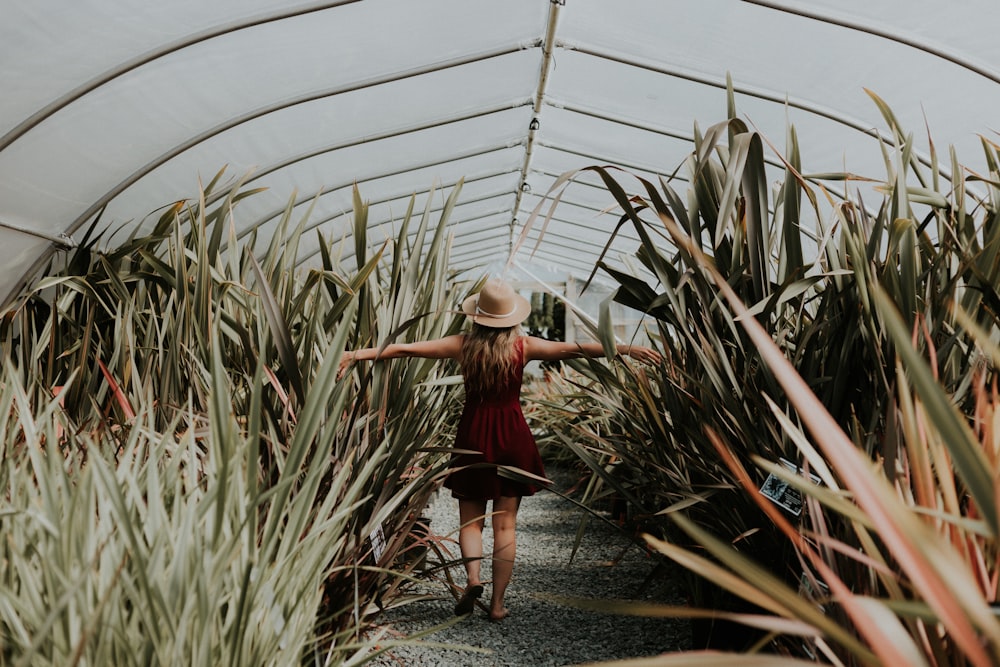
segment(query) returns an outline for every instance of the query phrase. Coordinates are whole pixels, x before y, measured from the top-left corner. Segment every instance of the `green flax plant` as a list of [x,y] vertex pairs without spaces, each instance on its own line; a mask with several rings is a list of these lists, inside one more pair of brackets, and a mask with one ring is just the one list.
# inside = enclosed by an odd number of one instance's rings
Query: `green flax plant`
[[[707,435],[737,479],[797,550],[803,569],[799,590],[784,585],[767,570],[678,514],[674,520],[725,566],[647,535],[653,547],[705,576],[713,576],[728,589],[773,614],[736,620],[769,631],[776,644],[789,653],[796,650],[843,664],[996,665],[1000,651],[1000,624],[995,615],[997,568],[996,525],[989,516],[996,502],[992,482],[985,489],[959,472],[963,460],[976,460],[991,481],[1000,471],[996,428],[998,395],[995,374],[982,367],[971,370],[975,408],[964,416],[936,378],[933,350],[923,359],[900,312],[884,291],[876,287],[872,299],[897,350],[898,402],[894,409],[897,473],[889,476],[862,453],[822,405],[760,324],[748,317],[740,319],[784,389],[813,442],[771,403],[775,418],[784,425],[804,458],[814,465],[820,485],[759,459],[754,462],[800,491],[810,508],[806,523],[799,526],[755,492],[756,485],[731,448],[709,430]],[[957,320],[991,369],[1000,361],[1000,352],[992,336],[963,311],[955,311]],[[718,274],[715,278],[720,291],[737,316],[749,312]],[[845,524],[849,533],[830,529]]]
[[322,238],[319,267],[297,270],[298,244],[309,214],[294,222],[290,204],[269,243],[258,249],[254,234],[239,240],[234,231],[240,200],[255,193],[236,182],[210,206],[219,177],[194,200],[170,206],[146,234],[132,236],[108,249],[99,249],[100,237],[91,234],[62,269],[44,277],[2,318],[3,374],[0,383],[0,460],[3,584],[0,588],[0,655],[4,664],[356,664],[364,661],[380,637],[366,634],[379,605],[391,603],[412,570],[409,532],[447,465],[440,452],[455,384],[431,365],[378,370],[364,378],[372,400],[361,400],[355,376],[338,377],[341,352],[356,341],[380,335],[383,321],[394,333],[453,331],[462,320],[439,305],[454,299],[444,228],[457,187],[440,219],[406,213],[390,260],[381,248],[366,248],[367,207],[356,192],[354,218],[358,266],[346,273],[336,258],[339,246]]
[[[994,143],[983,140],[987,174],[967,170],[952,152],[948,170],[942,169],[932,142],[928,157],[918,158],[913,137],[903,132],[888,106],[872,94],[890,129],[883,139],[886,176],[878,180],[847,174],[803,175],[795,131],[790,128],[784,155],[777,155],[785,177],[773,190],[766,186],[765,139],[734,117],[697,135],[694,149],[685,164],[690,186],[682,196],[667,177],[655,184],[594,167],[642,241],[638,256],[656,283],[604,267],[621,284],[615,299],[656,317],[666,361],[655,378],[582,366],[599,385],[577,383],[593,396],[575,411],[578,426],[567,442],[600,480],[636,505],[649,545],[685,566],[699,580],[748,604],[714,609],[710,618],[731,620],[760,630],[741,648],[813,656],[844,664],[996,664],[999,627],[990,606],[996,602],[998,512],[996,487],[995,380],[997,334],[998,152]],[[793,486],[804,502],[800,516],[780,508],[757,491],[770,474]],[[818,484],[777,464],[781,457],[817,476]],[[866,201],[858,182],[874,184],[876,208]],[[715,607],[719,600],[696,595],[695,604]],[[627,475],[611,474],[612,464],[626,467]]]
[[[574,430],[564,440],[593,471],[592,497],[614,495],[627,501],[637,530],[663,530],[662,512],[684,507],[698,522],[747,547],[786,551],[772,527],[763,524],[754,503],[738,499],[741,494],[703,434],[707,424],[739,447],[745,457],[758,455],[770,460],[792,456],[791,448],[777,427],[763,418],[761,393],[775,394],[773,378],[731,315],[720,307],[711,285],[698,267],[681,255],[665,256],[663,248],[669,244],[655,218],[660,209],[678,218],[696,240],[708,249],[740,295],[763,310],[756,316],[774,321],[783,331],[782,340],[808,343],[817,354],[837,354],[835,345],[851,346],[820,326],[812,327],[809,310],[802,307],[812,295],[800,288],[818,280],[803,257],[797,213],[782,214],[779,228],[784,234],[770,233],[768,192],[763,184],[765,166],[760,138],[754,141],[739,120],[733,119],[696,134],[696,145],[686,165],[691,185],[685,201],[666,180],[658,187],[648,184],[651,204],[627,194],[610,169],[594,168],[626,212],[620,223],[634,225],[644,241],[638,256],[660,283],[651,287],[639,278],[603,266],[620,283],[615,300],[655,317],[657,330],[650,333],[661,342],[666,362],[657,374],[622,365],[575,364],[589,381],[578,385],[577,402],[566,407],[575,413]],[[765,261],[779,244],[785,248],[780,265]],[[773,298],[783,290],[799,290],[798,298]],[[600,336],[607,339],[611,324],[602,316]],[[767,559],[784,559],[787,553],[772,553]],[[791,176],[785,187],[801,187]],[[864,361],[851,359],[853,366],[865,367]],[[797,335],[809,328],[811,337]],[[803,357],[814,353],[802,348]],[[732,135],[732,144],[721,141]]]

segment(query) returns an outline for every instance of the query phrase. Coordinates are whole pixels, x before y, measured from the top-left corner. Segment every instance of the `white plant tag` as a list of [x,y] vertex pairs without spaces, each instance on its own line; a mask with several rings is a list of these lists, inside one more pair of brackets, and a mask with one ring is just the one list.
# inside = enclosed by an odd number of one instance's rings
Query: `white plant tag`
[[[760,489],[760,493],[795,516],[799,516],[802,511],[802,496],[800,492],[781,479],[771,473]],[[795,474],[802,474],[801,469],[792,462],[783,458],[779,458],[780,464]],[[810,473],[809,477],[814,484],[818,484],[822,481],[815,475]]]

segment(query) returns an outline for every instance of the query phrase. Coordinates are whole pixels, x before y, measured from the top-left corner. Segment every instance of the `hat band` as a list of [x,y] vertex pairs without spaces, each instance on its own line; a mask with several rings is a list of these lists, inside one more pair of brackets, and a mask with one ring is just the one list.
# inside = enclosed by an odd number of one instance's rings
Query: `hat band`
[[476,309],[476,314],[499,319],[509,317],[515,314],[517,310],[517,305],[515,304],[514,308],[505,314],[497,314],[491,313],[480,308],[477,302]]

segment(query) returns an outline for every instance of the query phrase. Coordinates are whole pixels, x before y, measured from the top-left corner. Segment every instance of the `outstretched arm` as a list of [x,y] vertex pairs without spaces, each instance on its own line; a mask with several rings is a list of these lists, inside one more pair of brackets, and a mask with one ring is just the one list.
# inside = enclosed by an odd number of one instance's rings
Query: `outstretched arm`
[[[524,348],[527,360],[560,360],[584,357],[603,357],[605,353],[602,344],[594,342],[571,343],[547,340],[536,337],[526,337]],[[661,354],[654,349],[644,346],[618,344],[615,348],[618,354],[627,355],[640,361],[652,364],[659,364],[662,359]]]
[[396,343],[390,344],[380,351],[380,347],[373,347],[365,348],[354,351],[345,351],[341,360],[341,368],[355,361],[365,361],[387,359],[403,357],[416,357],[440,359],[448,358],[457,359],[461,351],[462,335],[454,335],[443,338],[409,343]]

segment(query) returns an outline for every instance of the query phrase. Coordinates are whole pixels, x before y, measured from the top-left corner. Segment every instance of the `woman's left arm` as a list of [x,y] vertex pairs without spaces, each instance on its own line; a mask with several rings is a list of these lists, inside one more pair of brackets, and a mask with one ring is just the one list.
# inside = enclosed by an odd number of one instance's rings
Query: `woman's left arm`
[[415,357],[439,359],[451,358],[455,359],[460,355],[463,337],[459,334],[438,339],[408,343],[392,343],[383,348],[377,347],[365,348],[353,351],[349,350],[344,352],[341,362],[341,368],[355,361],[366,361],[407,357]]

